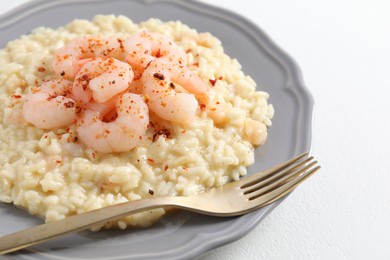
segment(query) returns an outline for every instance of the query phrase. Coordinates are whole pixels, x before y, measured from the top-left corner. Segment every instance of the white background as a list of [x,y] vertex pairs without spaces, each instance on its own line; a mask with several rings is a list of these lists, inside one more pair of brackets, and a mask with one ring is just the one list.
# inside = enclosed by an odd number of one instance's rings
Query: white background
[[[225,260],[248,259],[390,259],[390,72],[390,0],[347,1],[339,0],[321,1],[299,0],[294,1],[210,0],[205,1],[234,11],[250,19],[267,32],[272,39],[295,59],[302,69],[305,82],[315,99],[316,104],[313,128],[312,153],[321,163],[322,170],[302,185],[276,209],[252,232],[238,241],[214,250],[201,257],[202,260],[217,259]],[[4,12],[13,7],[27,1],[22,0],[0,1],[0,12]]]

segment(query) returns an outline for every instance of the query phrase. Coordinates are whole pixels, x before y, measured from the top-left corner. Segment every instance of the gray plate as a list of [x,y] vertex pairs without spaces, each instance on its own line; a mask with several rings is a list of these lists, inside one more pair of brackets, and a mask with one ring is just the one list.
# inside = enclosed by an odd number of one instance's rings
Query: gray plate
[[[310,149],[311,135],[311,122],[313,107],[313,99],[303,84],[300,71],[292,59],[271,41],[258,27],[248,20],[229,11],[194,1],[166,0],[94,0],[62,0],[58,1],[40,0],[30,2],[0,17],[0,46],[4,47],[7,42],[29,32],[34,28],[39,26],[58,27],[67,23],[76,18],[90,19],[97,14],[123,14],[138,22],[154,17],[164,20],[179,20],[200,32],[208,31],[220,39],[228,55],[238,59],[242,65],[244,72],[254,78],[262,90],[270,93],[270,102],[274,105],[276,112],[266,145],[256,151],[256,162],[249,170],[250,174],[279,163],[297,154]],[[156,225],[147,229],[132,229],[120,231],[83,232],[39,245],[12,255],[4,256],[0,259],[67,259],[71,258],[94,259],[185,259],[197,257],[207,251],[235,240],[245,235],[264,219],[267,214],[278,205],[281,201],[242,217],[224,219],[204,216],[183,212],[176,213],[164,218]],[[8,233],[41,223],[41,221],[10,205],[0,204],[0,234]]]

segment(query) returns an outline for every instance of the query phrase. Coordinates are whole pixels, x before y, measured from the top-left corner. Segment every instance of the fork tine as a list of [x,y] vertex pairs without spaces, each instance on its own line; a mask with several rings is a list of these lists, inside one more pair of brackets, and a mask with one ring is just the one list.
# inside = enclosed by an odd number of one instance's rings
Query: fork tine
[[294,158],[291,159],[279,165],[261,172],[257,174],[247,177],[238,182],[237,183],[237,184],[242,185],[241,188],[245,188],[253,185],[276,173],[285,169],[298,162],[302,159],[308,156],[308,153],[303,153]]
[[283,171],[274,174],[274,175],[267,179],[263,180],[260,182],[252,186],[244,188],[244,195],[249,194],[253,192],[255,192],[258,194],[263,191],[265,192],[269,189],[278,186],[287,181],[294,176],[301,173],[309,168],[313,165],[317,163],[317,161],[312,162],[308,164],[313,158],[314,157],[311,157]]
[[253,203],[259,204],[259,206],[264,206],[273,202],[281,198],[290,192],[294,189],[300,184],[304,181],[311,176],[321,168],[321,166],[317,166],[309,171],[308,171],[297,177],[290,180],[289,182],[285,183],[279,187],[266,194],[261,195],[256,197],[257,198],[250,198]]
[[253,190],[251,193],[243,194],[249,196],[249,200],[250,200],[254,199],[270,192],[271,192],[281,186],[288,182],[289,180],[293,180],[303,174],[311,168],[317,163],[317,160],[306,165],[305,164],[303,168],[300,168],[284,176],[276,181],[270,183],[259,187],[262,187],[257,190]]
[[243,184],[242,189],[244,190],[244,194],[248,194],[254,191],[256,191],[262,188],[263,187],[265,187],[271,183],[275,183],[274,182],[283,178],[288,175],[292,175],[298,171],[309,162],[314,158],[310,157],[302,161],[298,161],[297,163],[291,165],[285,169],[282,170],[275,173],[267,178],[259,178],[258,182],[253,181],[253,182],[252,186],[245,185],[245,187]]

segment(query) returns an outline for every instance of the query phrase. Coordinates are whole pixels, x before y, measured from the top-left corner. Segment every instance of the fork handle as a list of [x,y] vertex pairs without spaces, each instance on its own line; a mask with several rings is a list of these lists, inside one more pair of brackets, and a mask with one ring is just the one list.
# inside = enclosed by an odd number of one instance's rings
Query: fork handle
[[0,237],[0,255],[19,250],[35,244],[41,243],[48,240],[79,231],[84,230],[93,226],[106,223],[108,221],[116,219],[147,210],[158,208],[177,207],[188,208],[184,206],[188,201],[188,197],[154,197],[114,205],[95,210],[80,214],[71,216],[61,220],[45,224],[40,225]]

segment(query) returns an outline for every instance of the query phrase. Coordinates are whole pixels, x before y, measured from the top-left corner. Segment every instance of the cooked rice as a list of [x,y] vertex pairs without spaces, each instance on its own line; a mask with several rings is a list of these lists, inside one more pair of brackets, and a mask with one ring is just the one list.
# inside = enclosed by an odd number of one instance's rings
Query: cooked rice
[[[255,90],[256,83],[242,72],[240,64],[226,55],[219,40],[208,33],[200,33],[179,22],[163,22],[154,18],[137,24],[123,16],[98,15],[92,21],[76,20],[63,27],[55,29],[41,27],[9,43],[0,53],[0,201],[11,203],[27,209],[30,213],[44,218],[47,222],[62,219],[68,216],[123,202],[155,196],[189,196],[237,179],[246,174],[246,167],[254,163],[254,148],[249,141],[251,132],[246,123],[256,120],[270,127],[274,109],[267,103],[268,93]],[[50,131],[39,129],[23,121],[21,113],[23,96],[43,81],[55,77],[51,67],[51,62],[54,52],[72,39],[87,34],[102,34],[124,36],[144,30],[161,33],[171,38],[187,52],[189,67],[197,73],[210,87],[210,96],[226,102],[228,109],[226,122],[216,125],[205,111],[199,110],[195,120],[186,125],[173,123],[169,128],[170,136],[156,136],[155,129],[151,128],[148,133],[149,138],[129,152],[110,154],[98,154],[75,141],[76,132],[74,127]],[[117,227],[123,229],[129,226],[147,226],[158,220],[165,212],[162,208],[133,215],[116,222],[106,223],[105,228]]]

